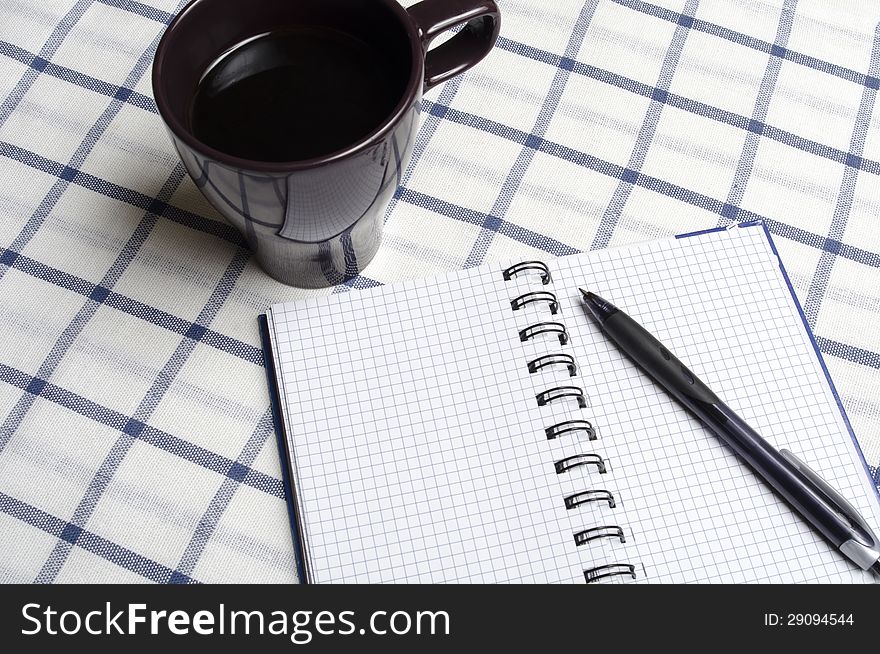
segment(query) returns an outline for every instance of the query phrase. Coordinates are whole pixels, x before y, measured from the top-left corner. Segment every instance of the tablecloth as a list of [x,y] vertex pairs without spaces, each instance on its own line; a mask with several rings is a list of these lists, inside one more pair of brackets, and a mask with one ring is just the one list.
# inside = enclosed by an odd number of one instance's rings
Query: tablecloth
[[263,274],[236,234],[202,198],[180,164],[154,106],[148,72],[164,26],[183,5],[175,0],[3,0],[0,11],[0,582],[289,582],[296,575],[256,320],[270,304],[325,293],[341,293],[511,257],[563,255],[759,218],[769,225],[870,466],[880,465],[880,113],[875,106],[880,78],[880,6],[876,2],[805,0],[500,0],[504,24],[497,47],[478,68],[426,94],[413,161],[388,211],[384,245],[364,275],[324,292],[285,287]]

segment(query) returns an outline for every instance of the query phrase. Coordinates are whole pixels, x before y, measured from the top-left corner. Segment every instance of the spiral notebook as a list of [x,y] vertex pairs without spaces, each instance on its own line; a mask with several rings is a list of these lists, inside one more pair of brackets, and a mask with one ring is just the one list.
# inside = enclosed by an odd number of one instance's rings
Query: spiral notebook
[[608,298],[649,329],[774,446],[792,450],[846,496],[878,532],[880,501],[840,402],[767,231],[758,223],[551,260],[488,265],[439,277],[270,307],[265,323],[294,533],[301,557],[301,578],[309,582],[572,582],[577,583],[873,581],[819,537],[727,448],[613,347],[588,318],[579,301],[579,285]]

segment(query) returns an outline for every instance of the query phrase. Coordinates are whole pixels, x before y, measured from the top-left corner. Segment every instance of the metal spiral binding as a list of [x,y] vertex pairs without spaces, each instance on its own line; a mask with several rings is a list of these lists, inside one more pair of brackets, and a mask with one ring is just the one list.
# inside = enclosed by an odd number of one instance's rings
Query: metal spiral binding
[[616,503],[613,495],[610,491],[604,490],[590,490],[574,494],[565,498],[565,504],[567,509],[571,510],[585,503],[592,502],[600,502],[604,501],[608,503],[609,508],[616,508]]
[[541,334],[548,333],[556,333],[559,339],[560,345],[567,345],[569,341],[568,331],[563,324],[556,322],[542,322],[530,326],[520,331],[519,334],[521,342],[526,342],[535,337]]
[[618,526],[601,526],[587,529],[581,532],[574,534],[574,539],[577,546],[580,546],[589,543],[590,541],[602,538],[610,538],[619,539],[622,544],[626,542],[625,536],[622,528]]
[[577,467],[594,465],[600,474],[607,474],[607,468],[604,460],[599,454],[590,453],[588,454],[579,454],[568,457],[554,463],[557,474],[563,474]]
[[548,427],[545,431],[548,440],[552,440],[568,433],[582,431],[586,434],[588,439],[592,441],[597,439],[596,432],[591,423],[585,420],[570,420]]
[[616,576],[631,576],[632,579],[636,579],[635,565],[629,564],[608,564],[606,565],[598,566],[584,571],[585,579],[587,583],[593,583],[602,578]]
[[511,300],[511,307],[515,312],[530,304],[538,302],[547,302],[551,315],[557,315],[559,308],[557,297],[553,293],[547,292],[532,292],[521,295],[520,297]]
[[566,354],[553,354],[541,357],[530,362],[527,366],[530,374],[534,374],[543,368],[552,365],[563,365],[567,366],[571,377],[577,376],[577,367],[573,357]]
[[569,386],[564,387],[558,387],[547,390],[540,393],[536,396],[538,406],[544,406],[559,399],[567,397],[571,397],[575,399],[579,407],[583,409],[587,407],[587,402],[583,390],[577,387]]
[[[586,420],[568,420],[545,428],[546,439],[551,440],[565,436],[569,438],[581,436],[590,441],[597,441],[597,433],[592,423]],[[557,401],[574,400],[580,409],[587,408],[587,399],[583,389],[577,386],[555,386],[537,394],[536,401],[539,406],[545,406]],[[606,459],[595,453],[585,453],[566,457],[554,463],[556,474],[564,474],[578,467],[594,467],[599,474],[604,474],[608,471]],[[583,505],[593,503],[607,503],[609,509],[613,509],[618,505],[616,499],[610,491],[601,489],[590,489],[564,497],[564,504],[567,510],[573,510]],[[520,341],[524,343],[543,334],[556,334],[562,347],[569,344],[570,336],[565,325],[556,321],[535,323],[524,328],[519,332]],[[546,303],[550,315],[555,316],[561,313],[559,299],[554,293],[546,291],[535,291],[522,294],[510,300],[512,311],[519,311],[528,305],[536,303]],[[593,541],[600,539],[613,539],[625,543],[626,539],[623,529],[616,525],[602,525],[585,529],[573,535],[576,546],[587,546]],[[636,566],[628,563],[612,563],[591,568],[583,571],[586,583],[592,583],[608,577],[629,577],[636,579]],[[566,354],[548,354],[528,362],[527,367],[530,374],[535,374],[548,367],[563,366],[568,369],[570,378],[578,376],[578,367],[573,356]],[[540,281],[545,286],[550,285],[552,278],[548,266],[542,262],[526,261],[513,265],[502,272],[504,280],[509,281],[522,274],[530,272],[540,274]]]
[[509,281],[519,274],[526,271],[536,271],[540,272],[543,285],[548,285],[551,281],[551,274],[549,268],[545,263],[538,261],[526,261],[514,265],[503,272],[504,281]]

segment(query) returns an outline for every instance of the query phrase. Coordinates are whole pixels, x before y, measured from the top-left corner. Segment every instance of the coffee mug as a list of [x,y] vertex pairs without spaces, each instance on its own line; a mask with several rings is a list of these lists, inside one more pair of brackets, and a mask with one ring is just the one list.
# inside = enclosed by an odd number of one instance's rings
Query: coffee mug
[[[413,151],[422,93],[479,63],[494,46],[500,27],[500,14],[494,0],[425,0],[405,10],[394,0],[194,0],[171,22],[157,49],[152,78],[156,103],[182,161],[202,193],[243,236],[262,268],[278,281],[300,287],[319,288],[339,284],[361,273],[379,249],[385,210],[396,190]],[[430,51],[430,43],[439,35],[460,25],[460,31]],[[251,119],[238,130],[234,116],[247,114]],[[266,93],[273,97],[273,109],[264,115]],[[239,112],[225,122],[228,106]],[[284,61],[286,68],[273,68],[272,61]],[[286,80],[298,86],[288,92]],[[375,63],[365,69],[364,58]]]

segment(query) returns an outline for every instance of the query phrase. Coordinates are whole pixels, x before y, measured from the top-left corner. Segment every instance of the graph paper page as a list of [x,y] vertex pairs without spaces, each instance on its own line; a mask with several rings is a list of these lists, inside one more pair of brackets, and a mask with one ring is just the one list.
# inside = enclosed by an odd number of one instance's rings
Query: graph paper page
[[571,536],[545,517],[560,507],[553,487],[536,467],[543,449],[543,426],[525,364],[533,352],[545,350],[554,337],[543,336],[523,345],[516,331],[540,320],[542,309],[536,306],[514,313],[509,302],[517,283],[505,283],[499,269],[479,268],[445,277],[273,307],[271,313],[276,370],[283,390],[282,405],[309,580],[319,582],[561,582],[584,581],[578,552],[570,544]]
[[[559,260],[552,265],[556,288],[571,302],[579,302],[579,285],[613,302],[651,332],[743,418],[778,449],[790,449],[853,502],[877,533],[880,520],[876,493],[841,414],[763,226],[753,226]],[[578,346],[578,362],[595,373],[583,376],[587,393],[595,398],[593,412],[602,429],[601,452],[617,464],[613,480],[620,506],[612,510],[595,505],[582,508],[585,523],[620,524],[629,536],[624,544],[614,539],[600,539],[589,544],[597,565],[629,560],[643,564],[648,582],[742,582],[873,581],[871,574],[860,571],[824,541],[723,444],[620,353],[599,331],[583,310],[574,313],[568,325]]]
[[[602,580],[644,582],[781,581],[870,581],[811,531],[728,450],[613,348],[586,317],[576,288],[584,286],[613,301],[646,326],[773,444],[793,450],[847,496],[877,528],[878,502],[762,228],[750,227],[549,261],[553,282],[545,287],[534,273],[504,281],[499,264],[460,272],[446,277],[272,307],[270,325],[308,580],[318,582],[585,582],[584,572],[619,563],[626,574]],[[573,378],[565,366],[550,366],[530,374],[526,364],[546,354],[572,355],[579,369]],[[553,332],[521,342],[520,330],[548,320],[565,325],[569,339],[564,346]],[[576,431],[549,440],[546,428],[573,420],[587,420],[595,429],[595,441]],[[555,293],[559,307],[555,315],[543,301],[513,311],[510,300],[535,291]],[[539,407],[540,392],[561,386],[582,389],[586,407],[567,397]],[[602,467],[591,464],[557,475],[555,463],[580,453],[601,457]],[[603,499],[566,509],[565,499],[586,491],[603,491]],[[605,526],[613,535],[577,544],[576,534]]]

